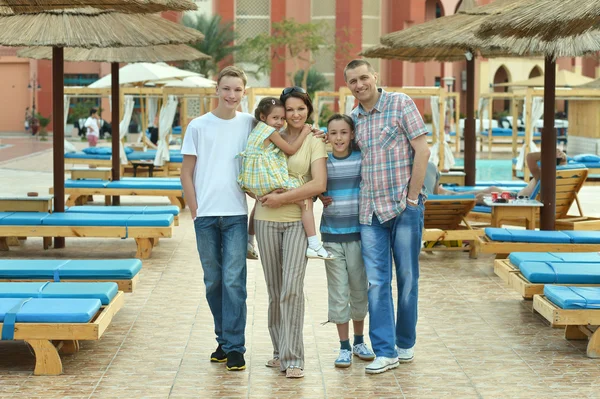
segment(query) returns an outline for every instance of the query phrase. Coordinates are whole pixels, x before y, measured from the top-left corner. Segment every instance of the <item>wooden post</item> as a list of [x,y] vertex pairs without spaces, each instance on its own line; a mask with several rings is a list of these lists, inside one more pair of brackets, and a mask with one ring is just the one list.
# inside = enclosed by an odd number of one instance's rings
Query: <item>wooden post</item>
[[181,138],[183,142],[183,138],[184,139],[188,123],[188,98],[184,96],[182,99],[182,103],[180,115],[181,133]]
[[253,113],[255,97],[254,92],[254,88],[251,88],[246,91],[246,94],[248,98],[248,111],[251,115]]
[[439,158],[438,171],[443,169],[445,153],[444,145],[445,141],[445,115],[447,96],[445,91],[440,87],[439,107],[439,111],[440,115],[439,119],[438,138],[438,148]]
[[519,108],[520,102],[514,95],[511,100],[512,112],[512,121],[513,119],[512,128],[512,158],[515,158],[517,156],[518,134],[518,122]]
[[[112,104],[112,135],[111,139],[112,149],[112,180],[116,181],[120,180],[120,152],[119,148],[120,144],[120,117],[121,113],[120,110],[121,106],[120,101],[121,95],[119,85],[119,63],[113,62],[111,65],[111,86],[112,98],[111,96]],[[116,206],[120,205],[120,196],[113,196],[112,203]]]
[[457,154],[460,154],[460,136],[461,138],[460,131],[460,95],[454,95],[457,93],[453,93],[454,104],[455,108],[455,150]]
[[541,147],[541,200],[543,206],[540,212],[540,230],[554,230],[555,226],[556,198],[556,131],[554,127],[555,101],[555,94],[556,89],[555,85],[556,65],[552,56],[546,56],[545,62],[544,83],[544,123]]
[[[476,149],[475,114],[475,61],[474,58],[467,61],[467,79],[466,108],[466,117],[464,129],[464,160],[465,182],[465,186],[475,186],[476,178]],[[480,115],[481,127],[483,122],[482,115]]]
[[491,150],[493,139],[493,129],[492,125],[493,117],[493,102],[494,98],[492,95],[488,103],[488,157],[490,160],[491,156]]
[[[53,165],[54,203],[54,212],[65,212],[65,192],[64,143],[64,60],[64,49],[61,47],[53,47],[52,54],[52,67],[53,113],[52,117],[53,125]],[[65,241],[64,237],[54,237],[54,244],[55,248],[65,248]]]
[[529,144],[532,138],[532,128],[531,124],[532,114],[532,103],[533,99],[531,87],[526,90],[525,103],[525,114],[524,119],[525,127],[524,150],[524,166],[523,164],[524,181],[529,182],[530,178],[530,173],[527,167],[526,160],[527,156],[529,152]]
[[318,92],[316,92],[313,97],[314,112],[313,115],[314,124],[318,127],[319,127],[319,108],[320,96]]

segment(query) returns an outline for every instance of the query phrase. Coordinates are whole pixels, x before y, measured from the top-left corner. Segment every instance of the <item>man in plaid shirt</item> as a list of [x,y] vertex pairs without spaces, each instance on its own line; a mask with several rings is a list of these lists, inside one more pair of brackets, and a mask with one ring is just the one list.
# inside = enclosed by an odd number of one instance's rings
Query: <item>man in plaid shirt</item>
[[[409,362],[413,360],[416,335],[419,266],[425,195],[423,187],[430,151],[426,141],[427,129],[412,99],[402,93],[389,93],[377,88],[377,75],[371,65],[365,60],[353,60],[346,66],[344,73],[347,86],[359,101],[359,105],[351,112],[356,125],[355,136],[362,153],[362,183],[360,193],[360,213],[362,252],[369,282],[368,294],[370,322],[370,339],[377,359],[365,368],[369,374],[381,373],[398,366],[400,362]],[[394,315],[391,286],[392,278],[392,255],[396,268],[398,299],[396,321]]]

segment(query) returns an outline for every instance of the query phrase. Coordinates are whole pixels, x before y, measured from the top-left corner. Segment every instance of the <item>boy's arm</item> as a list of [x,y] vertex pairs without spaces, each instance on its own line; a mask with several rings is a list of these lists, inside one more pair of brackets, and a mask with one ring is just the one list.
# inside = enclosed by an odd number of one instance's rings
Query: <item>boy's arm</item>
[[194,155],[183,155],[183,160],[180,177],[180,181],[181,181],[185,199],[190,209],[192,219],[195,219],[197,215],[197,202],[193,178],[197,157]]
[[307,128],[307,124],[303,129],[299,137],[291,144],[290,144],[280,135],[278,131],[274,131],[269,138],[273,144],[282,150],[286,155],[290,156],[295,154],[299,150],[303,143],[306,138],[311,132],[310,128]]
[[528,154],[527,153],[526,163],[528,168],[532,175],[532,177],[536,179],[536,181],[539,181],[541,176],[541,170],[539,166],[538,165],[538,161],[540,161],[541,157],[541,152],[533,152]]

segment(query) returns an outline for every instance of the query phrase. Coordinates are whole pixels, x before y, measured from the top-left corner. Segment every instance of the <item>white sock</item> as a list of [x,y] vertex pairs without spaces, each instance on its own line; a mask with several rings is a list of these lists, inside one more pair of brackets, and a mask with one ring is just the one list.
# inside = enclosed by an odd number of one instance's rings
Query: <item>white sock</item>
[[248,238],[248,243],[252,245],[253,247],[254,245],[255,239],[255,235],[250,235],[249,233]]
[[314,236],[308,237],[308,245],[310,249],[317,250],[321,245],[321,243],[316,235]]

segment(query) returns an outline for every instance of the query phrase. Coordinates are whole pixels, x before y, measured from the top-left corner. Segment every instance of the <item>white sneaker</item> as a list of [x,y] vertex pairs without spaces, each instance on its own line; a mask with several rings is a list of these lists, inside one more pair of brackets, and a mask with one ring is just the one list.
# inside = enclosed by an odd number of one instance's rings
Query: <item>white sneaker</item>
[[339,353],[338,357],[334,363],[335,367],[342,368],[346,368],[351,366],[352,362],[352,354],[351,350],[341,349]]
[[308,247],[306,253],[306,257],[312,259],[318,259],[329,260],[334,259],[336,258],[332,255],[321,245],[317,250]]
[[377,374],[385,372],[385,371],[393,369],[399,366],[399,361],[397,357],[392,358],[377,356],[374,361],[365,368],[365,372],[368,374]]
[[247,246],[247,259],[257,260],[259,257],[258,253],[254,247],[254,245],[250,243],[248,243]]
[[395,348],[398,354],[398,358],[399,362],[403,363],[407,363],[412,361],[414,358],[414,347],[407,349],[402,349],[397,346],[395,346]]
[[362,360],[369,361],[371,361],[375,359],[375,355],[371,349],[364,343],[362,343],[353,346],[353,354],[358,357]]

